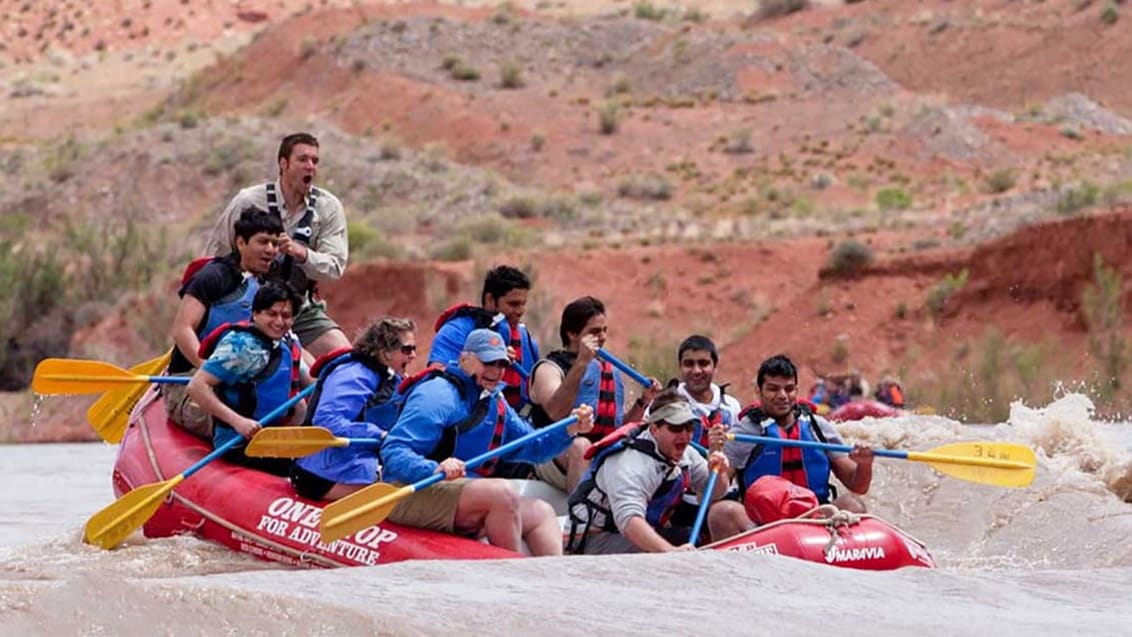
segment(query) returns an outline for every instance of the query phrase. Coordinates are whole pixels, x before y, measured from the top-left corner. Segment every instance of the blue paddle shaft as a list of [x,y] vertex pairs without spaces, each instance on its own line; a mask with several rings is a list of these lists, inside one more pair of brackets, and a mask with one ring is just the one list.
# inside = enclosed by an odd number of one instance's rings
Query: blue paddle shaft
[[184,376],[147,376],[146,379],[155,384],[188,384],[192,377]]
[[642,374],[604,349],[598,349],[597,356],[603,360],[611,364],[643,387],[648,389],[652,385],[651,381]]
[[[214,450],[182,473],[186,479],[215,459],[223,455],[240,444],[247,441],[241,436],[236,436]],[[312,384],[267,414],[260,420],[260,424],[264,425],[284,415],[289,409],[314,392],[317,384]]]
[[[513,441],[488,451],[465,462],[465,468],[469,470],[477,468],[492,459],[501,456],[530,442],[536,438],[556,430],[565,428],[577,422],[578,416],[572,415],[566,418],[541,429],[536,430]],[[434,473],[433,475],[418,481],[412,485],[414,492],[419,491],[445,479],[445,473]]]
[[348,446],[367,447],[371,447],[375,448],[380,446],[382,440],[374,438],[346,438]]
[[[853,450],[852,446],[799,440],[792,440],[743,434],[733,434],[733,438],[738,442],[759,443],[766,445],[822,449],[822,450],[847,453]],[[881,449],[874,449],[873,453],[877,456],[900,459],[908,459],[908,451]]]
[[713,470],[710,474],[707,484],[704,490],[700,495],[701,500],[691,532],[689,540],[694,547],[700,535],[701,529],[710,505],[711,497],[714,492],[715,486],[719,475],[718,471]]

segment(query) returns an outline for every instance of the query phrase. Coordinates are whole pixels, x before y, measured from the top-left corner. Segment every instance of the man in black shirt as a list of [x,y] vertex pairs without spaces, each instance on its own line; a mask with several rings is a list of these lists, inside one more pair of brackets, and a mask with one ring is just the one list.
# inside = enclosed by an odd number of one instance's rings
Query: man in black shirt
[[[195,260],[186,271],[179,294],[181,299],[171,332],[175,345],[168,370],[169,374],[189,376],[202,362],[198,353],[201,339],[223,324],[250,320],[252,300],[259,287],[260,279],[268,272],[275,257],[284,231],[280,219],[259,208],[250,207],[243,210],[235,224],[235,250],[227,256]],[[206,437],[211,436],[211,418],[194,402],[189,399],[182,385],[163,385],[163,392],[167,412],[172,420],[194,434]]]

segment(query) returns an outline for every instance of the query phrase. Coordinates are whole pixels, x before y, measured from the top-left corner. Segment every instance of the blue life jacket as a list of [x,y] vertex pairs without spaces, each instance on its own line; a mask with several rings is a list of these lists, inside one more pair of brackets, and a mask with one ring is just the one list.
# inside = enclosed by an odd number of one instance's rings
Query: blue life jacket
[[[752,449],[742,470],[738,475],[739,481],[740,493],[745,493],[747,488],[757,479],[765,475],[784,476],[782,457],[783,446],[756,444]],[[820,502],[827,503],[831,500],[831,487],[829,483],[831,468],[831,463],[826,451],[821,449],[801,448],[802,462],[809,488],[816,494]],[[799,440],[825,443],[826,441],[815,421],[812,412],[798,405],[795,409],[795,427],[799,427]],[[762,424],[765,437],[788,438],[774,419],[767,416],[760,409],[744,411],[744,416],[750,419],[752,423]]]
[[[222,385],[215,388],[215,392],[222,402],[239,414],[257,421],[288,400],[298,392],[300,379],[301,349],[297,339],[289,331],[278,347],[273,347],[272,341],[247,322],[221,325],[202,340],[199,356],[207,360],[225,333],[236,330],[248,332],[256,336],[271,353],[268,363],[261,372],[247,382],[234,385]],[[227,423],[214,417],[213,445],[218,447],[239,434]]]
[[[225,324],[235,324],[251,320],[253,299],[260,286],[258,279],[254,276],[245,276],[240,284],[205,308],[204,322],[195,330],[199,340]],[[182,276],[181,284],[185,285],[200,271],[213,263],[224,261],[227,257],[200,257],[190,262]]]
[[[491,329],[499,333],[505,343],[510,344],[510,325],[501,313],[494,313],[481,307],[464,303],[447,308],[436,320],[434,326],[435,337],[430,348],[428,363],[438,363],[443,364],[458,358],[467,336],[475,329]],[[529,403],[529,377],[540,356],[538,347],[525,324],[519,324],[521,345],[519,353],[520,359],[519,366],[526,374],[520,376],[518,388],[518,402],[510,402],[517,412]],[[514,390],[510,384],[504,391],[506,397],[511,395]],[[509,397],[509,401],[515,400]]]
[[[682,495],[690,486],[690,477],[687,467],[675,472],[678,465],[659,453],[653,441],[641,439],[640,434],[647,429],[636,422],[622,427],[593,445],[586,455],[592,457],[592,461],[581,481],[569,497],[569,511],[571,526],[568,549],[572,553],[583,553],[586,539],[591,529],[595,527],[602,531],[614,533],[619,532],[609,505],[608,495],[601,490],[596,481],[597,473],[611,456],[630,450],[644,454],[664,465],[668,470],[667,477],[650,497],[646,505],[646,521],[657,530],[667,525],[670,517],[681,501]],[[584,516],[580,514],[579,508],[586,512]]]
[[[330,377],[345,364],[356,363],[365,369],[356,373],[372,373],[376,380],[376,388],[353,417],[353,421],[373,423],[386,432],[395,424],[403,400],[397,388],[402,379],[399,375],[389,373],[388,367],[371,357],[349,347],[326,354],[312,366],[311,373],[318,376],[317,386],[307,411],[305,425],[326,426],[320,419],[319,407],[324,404],[323,399],[328,401],[335,400],[334,396],[324,396],[323,390]],[[296,463],[303,469],[332,482],[351,484],[368,484],[377,480],[378,466],[376,449],[353,445],[344,447],[327,448],[314,454],[297,459]]]
[[[456,423],[445,428],[440,441],[427,458],[439,462],[451,457],[469,459],[487,452],[500,446],[506,429],[506,413],[507,405],[500,393],[493,393],[475,400],[467,416]],[[445,370],[443,366],[434,365],[402,381],[399,390],[402,395],[402,405],[416,386],[426,380],[439,377],[454,385],[461,396],[467,399],[466,384],[461,377]],[[495,475],[496,460],[492,460],[475,470],[477,474],[485,477]]]
[[710,443],[707,433],[707,429],[715,426],[722,425],[728,428],[736,424],[735,416],[728,410],[724,407],[724,400],[727,385],[721,385],[719,404],[714,410],[695,423],[692,440],[697,442],[705,448],[710,448]]

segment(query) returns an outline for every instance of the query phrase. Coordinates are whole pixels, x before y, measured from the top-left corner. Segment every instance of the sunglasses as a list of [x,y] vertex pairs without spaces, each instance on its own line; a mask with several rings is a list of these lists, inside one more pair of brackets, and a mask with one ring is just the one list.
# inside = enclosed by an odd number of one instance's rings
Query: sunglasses
[[687,433],[694,431],[695,426],[695,422],[689,422],[687,423],[678,424],[666,423],[664,425],[668,430],[670,432],[674,434]]
[[400,345],[400,352],[405,355],[409,355],[417,351],[417,345],[413,344]]
[[482,363],[486,367],[497,367],[507,369],[510,365],[510,361],[505,359],[503,360],[499,360],[487,363]]

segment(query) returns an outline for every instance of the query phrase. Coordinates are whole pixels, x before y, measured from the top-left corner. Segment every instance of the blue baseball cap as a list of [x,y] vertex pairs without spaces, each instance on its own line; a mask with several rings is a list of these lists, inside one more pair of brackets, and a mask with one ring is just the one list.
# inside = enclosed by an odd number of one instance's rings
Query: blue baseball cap
[[474,354],[484,364],[500,361],[509,361],[506,345],[498,333],[490,329],[481,328],[472,331],[468,336],[462,351]]

